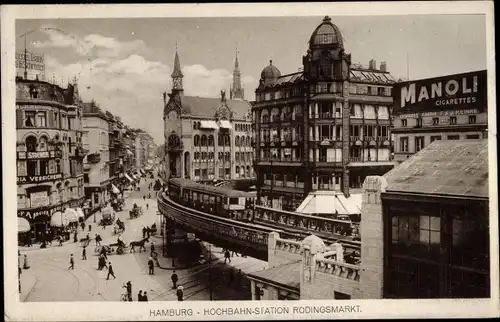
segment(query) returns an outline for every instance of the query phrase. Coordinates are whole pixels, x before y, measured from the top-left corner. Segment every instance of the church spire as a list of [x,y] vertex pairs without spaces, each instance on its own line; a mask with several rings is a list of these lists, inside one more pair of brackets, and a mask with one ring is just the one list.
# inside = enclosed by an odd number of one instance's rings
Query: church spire
[[244,91],[241,84],[241,73],[239,69],[238,51],[236,48],[236,52],[235,63],[233,73],[233,83],[231,88],[230,89],[230,99],[238,99],[243,100],[244,98]]
[[180,61],[176,44],[176,49],[174,61],[174,67],[173,71],[171,75],[173,83],[172,91],[183,91],[183,87],[182,82],[183,75],[181,70]]

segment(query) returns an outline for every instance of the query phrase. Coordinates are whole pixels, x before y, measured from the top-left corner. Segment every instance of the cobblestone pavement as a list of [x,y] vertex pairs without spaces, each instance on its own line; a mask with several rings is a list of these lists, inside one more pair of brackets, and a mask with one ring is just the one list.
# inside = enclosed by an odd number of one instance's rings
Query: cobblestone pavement
[[[160,266],[164,268],[155,267],[155,275],[149,275],[147,266],[150,250],[150,243],[146,243],[146,252],[141,252],[136,248],[136,253],[130,253],[128,247],[124,255],[110,254],[107,259],[113,263],[116,279],[107,280],[107,270],[97,271],[97,257],[94,252],[96,242],[92,240],[87,249],[87,260],[81,260],[82,247],[78,243],[66,242],[62,247],[50,246],[46,249],[32,248],[20,248],[22,255],[27,254],[31,268],[22,271],[20,301],[37,301],[118,301],[124,290],[122,284],[130,280],[133,287],[133,301],[137,300],[138,290],[148,291],[149,301],[177,301],[170,279],[172,272],[171,259],[159,257]],[[263,269],[267,263],[250,257],[231,257],[231,263],[224,264],[223,250],[204,242],[205,247],[212,250],[212,261],[189,268],[175,267],[176,272],[179,277],[179,285],[183,286],[185,300],[222,300],[243,300],[251,298],[247,283],[234,278],[239,268],[244,274]],[[126,230],[120,237],[127,245],[133,240],[141,240],[143,226],[151,226],[154,222],[160,229],[160,218],[157,214],[157,204],[154,191],[151,192],[152,199],[143,200],[143,196],[148,194],[147,185],[155,180],[141,179],[140,191],[125,191],[125,208],[116,214],[125,224]],[[103,245],[116,242],[117,236],[113,234],[113,227],[109,226],[104,229],[94,224],[94,217],[90,216],[85,223],[92,225],[91,238],[97,231],[101,236]],[[130,220],[129,212],[134,203],[143,208],[143,216]],[[159,232],[157,236],[151,236],[150,241],[155,243],[157,251],[161,252],[162,239]],[[75,270],[68,270],[70,254],[75,254]],[[80,229],[79,238],[84,237],[88,229],[83,234]],[[96,216],[96,223],[101,220],[99,212]],[[145,208],[148,203],[149,209]]]

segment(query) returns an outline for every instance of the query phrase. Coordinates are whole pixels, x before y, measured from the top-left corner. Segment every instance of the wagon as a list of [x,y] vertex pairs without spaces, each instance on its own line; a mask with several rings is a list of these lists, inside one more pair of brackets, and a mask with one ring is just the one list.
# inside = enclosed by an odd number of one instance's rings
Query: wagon
[[130,218],[136,218],[142,215],[143,214],[142,207],[136,207],[138,208],[133,208],[130,212],[129,210]]
[[115,253],[119,255],[124,254],[127,247],[126,245],[124,246],[118,246],[117,242],[113,244],[98,246],[96,246],[95,250],[95,254],[97,255],[101,254],[103,247],[106,251],[106,254],[111,254]]

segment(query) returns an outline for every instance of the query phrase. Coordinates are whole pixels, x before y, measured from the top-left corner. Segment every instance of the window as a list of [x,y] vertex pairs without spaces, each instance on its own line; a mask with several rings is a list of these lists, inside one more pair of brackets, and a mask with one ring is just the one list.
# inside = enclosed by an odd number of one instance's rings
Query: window
[[450,124],[452,125],[456,125],[457,123],[457,118],[453,116],[451,117],[450,118]]
[[422,127],[422,118],[417,118],[416,128],[417,127]]
[[406,127],[407,125],[407,119],[401,119],[401,125],[402,127]]
[[316,93],[327,93],[328,91],[328,84],[317,84],[316,87]]
[[37,127],[47,127],[47,125],[46,112],[39,112],[37,115]]
[[448,135],[447,139],[450,140],[459,140],[459,135]]
[[41,160],[39,161],[40,165],[40,174],[41,176],[46,175],[49,173],[48,162],[44,160]]
[[436,117],[436,118],[431,119],[433,120],[433,125],[439,125],[439,118]]
[[27,161],[27,172],[28,176],[34,176],[38,174],[37,165],[37,161]]
[[469,134],[471,135],[466,135],[466,139],[479,139],[479,134]]
[[26,144],[27,152],[36,152],[37,150],[37,141],[35,137],[34,136],[31,136],[27,137],[25,142]]
[[55,128],[59,128],[59,117],[57,112],[54,112],[53,115],[53,123]]
[[332,71],[332,64],[331,60],[327,57],[323,56],[320,60],[319,67],[319,76],[330,76],[333,74]]
[[468,120],[470,125],[471,124],[475,124],[476,122],[476,115],[469,115]]
[[415,138],[415,152],[418,152],[424,148],[424,137],[422,136],[418,136],[416,137]]
[[323,34],[318,33],[315,37],[315,44],[332,44],[334,41],[334,37],[333,33],[321,33]]
[[25,113],[25,118],[24,123],[26,127],[35,127],[35,117],[36,113],[35,112],[27,111]]
[[432,136],[431,135],[430,140],[431,143],[436,140],[441,140],[441,136]]

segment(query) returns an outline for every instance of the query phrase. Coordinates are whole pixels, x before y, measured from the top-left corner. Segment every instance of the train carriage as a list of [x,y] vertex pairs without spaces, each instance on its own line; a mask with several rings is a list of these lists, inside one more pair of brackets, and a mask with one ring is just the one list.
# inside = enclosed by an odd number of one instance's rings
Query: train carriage
[[255,203],[256,195],[251,193],[197,183],[183,178],[171,178],[168,182],[168,194],[171,199],[179,203],[189,207],[195,209],[222,217],[249,222],[253,222],[253,210]]

